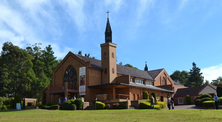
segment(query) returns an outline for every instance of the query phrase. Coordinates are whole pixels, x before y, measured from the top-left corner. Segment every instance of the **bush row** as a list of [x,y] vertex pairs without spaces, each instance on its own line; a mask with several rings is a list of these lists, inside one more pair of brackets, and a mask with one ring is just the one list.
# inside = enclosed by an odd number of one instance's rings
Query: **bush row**
[[[139,104],[139,108],[142,109],[151,109],[151,103],[147,102],[142,102]],[[155,104],[154,107],[156,109],[161,109],[160,104]],[[161,105],[162,107],[162,102]],[[157,103],[158,103],[158,102],[157,101]],[[166,105],[165,104],[165,106],[166,106]]]
[[196,106],[203,106],[203,102],[208,101],[212,101],[213,100],[211,95],[207,94],[204,94],[195,98],[195,102],[194,102]]
[[213,100],[209,101],[205,101],[201,104],[205,107],[214,107],[215,105],[215,101],[211,101]]
[[[106,104],[101,102],[96,102],[96,109],[109,109],[110,108],[110,104]],[[113,103],[112,106],[113,109],[126,109],[126,106],[118,103]]]
[[14,97],[6,98],[8,97],[0,97],[0,110],[15,109],[16,107],[16,103],[21,103],[21,107],[23,107],[23,100],[22,102],[20,98],[17,94],[14,99]]

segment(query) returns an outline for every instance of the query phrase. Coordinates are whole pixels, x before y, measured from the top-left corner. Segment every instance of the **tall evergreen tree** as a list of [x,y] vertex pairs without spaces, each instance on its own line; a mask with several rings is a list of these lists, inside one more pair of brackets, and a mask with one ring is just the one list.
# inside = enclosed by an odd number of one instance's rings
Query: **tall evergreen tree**
[[173,72],[174,73],[169,76],[175,81],[179,81],[180,84],[186,85],[187,81],[188,83],[189,76],[188,72],[184,71],[180,72],[182,71],[176,70],[177,71]]
[[203,83],[204,76],[203,78],[201,71],[200,73],[200,68],[196,66],[196,65],[193,61],[192,65],[193,65],[192,69],[190,69],[189,76],[189,81],[186,85],[186,86],[191,87],[197,87],[202,85]]

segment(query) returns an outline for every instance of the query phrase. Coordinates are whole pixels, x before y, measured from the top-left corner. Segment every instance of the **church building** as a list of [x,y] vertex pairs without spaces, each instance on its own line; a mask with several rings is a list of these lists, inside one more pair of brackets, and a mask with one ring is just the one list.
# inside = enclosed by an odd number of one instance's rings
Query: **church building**
[[78,98],[83,97],[85,102],[91,102],[95,99],[105,101],[127,101],[125,100],[134,101],[143,99],[143,92],[146,91],[149,93],[149,96],[154,92],[158,101],[166,101],[168,95],[171,96],[176,90],[178,85],[174,84],[174,82],[167,73],[165,69],[149,70],[146,63],[144,70],[141,70],[117,64],[116,61],[116,53],[117,44],[113,43],[112,38],[112,32],[109,20],[107,17],[107,22],[105,32],[105,42],[102,44],[100,44],[101,50],[101,60],[91,58],[83,56],[69,52],[57,67],[53,71],[52,80],[52,84],[43,91],[46,93],[46,103],[53,101],[58,104],[58,99],[68,97],[66,98],[70,99],[74,97]]

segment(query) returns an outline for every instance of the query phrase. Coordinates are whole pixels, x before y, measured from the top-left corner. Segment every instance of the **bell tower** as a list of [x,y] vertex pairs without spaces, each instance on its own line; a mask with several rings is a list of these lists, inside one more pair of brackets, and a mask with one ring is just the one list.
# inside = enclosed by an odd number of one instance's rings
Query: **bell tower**
[[107,11],[107,22],[105,32],[105,43],[104,43],[100,45],[101,49],[101,66],[102,66],[104,70],[103,69],[102,80],[102,84],[113,83],[115,82],[115,79],[117,75],[117,71],[116,58],[116,44],[112,43],[112,32],[109,20],[109,11]]

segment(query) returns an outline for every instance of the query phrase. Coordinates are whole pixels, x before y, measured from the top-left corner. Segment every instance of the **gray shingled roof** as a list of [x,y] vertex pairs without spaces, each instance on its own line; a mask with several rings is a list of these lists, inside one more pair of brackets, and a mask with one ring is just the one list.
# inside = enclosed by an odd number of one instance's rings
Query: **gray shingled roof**
[[[118,65],[117,63],[117,73],[121,74],[128,75],[135,77],[147,79],[153,80],[153,79],[149,74],[148,72],[142,70],[131,68],[126,66]],[[86,62],[90,61],[90,67],[100,69],[104,69],[101,66],[101,61],[96,59],[91,58],[79,55],[76,55]]]
[[174,84],[176,85],[185,86],[183,85],[178,82],[173,80]]
[[179,89],[177,90],[175,95],[173,96],[175,97],[179,97],[188,95],[192,96],[190,95],[198,95],[199,91],[203,89],[205,86],[201,86],[199,87],[195,87],[187,88]]
[[155,79],[163,69],[164,68],[155,70],[148,71],[148,72],[153,79]]

